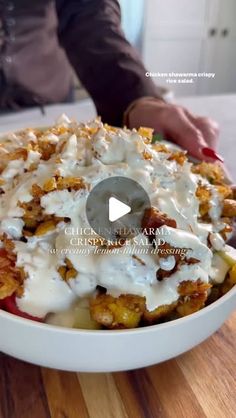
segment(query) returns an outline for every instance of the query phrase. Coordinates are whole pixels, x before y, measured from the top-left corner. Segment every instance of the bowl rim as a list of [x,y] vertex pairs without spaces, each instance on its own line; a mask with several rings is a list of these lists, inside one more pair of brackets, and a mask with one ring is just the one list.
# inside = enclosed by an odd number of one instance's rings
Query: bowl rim
[[106,335],[106,338],[114,337],[114,335],[118,336],[130,334],[132,335],[143,334],[174,327],[179,324],[180,325],[187,322],[191,321],[192,319],[200,317],[216,309],[221,305],[225,303],[234,296],[236,295],[236,284],[225,294],[211,304],[203,308],[196,312],[181,318],[176,319],[159,324],[151,325],[146,326],[138,328],[115,330],[94,330],[80,329],[65,327],[38,322],[30,319],[20,317],[14,314],[5,311],[0,308],[0,318],[6,319],[15,322],[16,325],[21,323],[21,326],[27,326],[35,328],[47,332],[61,334],[66,334],[86,336],[92,336],[96,337],[100,335]]

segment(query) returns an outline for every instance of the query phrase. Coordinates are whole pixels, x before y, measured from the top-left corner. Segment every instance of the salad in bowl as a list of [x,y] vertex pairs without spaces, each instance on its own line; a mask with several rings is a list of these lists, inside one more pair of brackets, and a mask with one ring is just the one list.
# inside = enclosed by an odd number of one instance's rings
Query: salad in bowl
[[[0,309],[24,318],[55,325],[83,329],[130,329],[170,321],[196,312],[215,301],[228,292],[236,284],[236,251],[226,244],[233,232],[233,222],[236,215],[236,204],[231,187],[226,183],[221,165],[203,162],[195,164],[189,161],[187,154],[161,142],[148,127],[135,130],[116,128],[103,123],[99,119],[86,123],[76,123],[63,114],[53,126],[41,129],[30,128],[2,136],[0,147]],[[133,180],[142,186],[149,196],[150,206],[143,211],[138,233],[134,236],[117,234],[116,239],[111,241],[94,232],[90,226],[86,213],[86,202],[93,188],[102,181],[113,176],[120,176]]]

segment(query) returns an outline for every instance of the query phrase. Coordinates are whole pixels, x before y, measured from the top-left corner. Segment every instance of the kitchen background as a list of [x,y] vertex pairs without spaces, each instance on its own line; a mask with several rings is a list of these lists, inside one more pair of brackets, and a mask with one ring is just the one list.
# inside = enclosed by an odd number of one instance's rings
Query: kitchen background
[[123,28],[129,41],[136,46],[139,50],[147,69],[151,72],[167,73],[171,72],[182,73],[215,73],[215,79],[201,78],[195,79],[194,84],[174,84],[168,85],[163,77],[157,77],[153,79],[157,84],[172,89],[176,96],[185,96],[232,93],[236,91],[236,0],[120,0],[122,11]]
[[[165,79],[161,77],[152,79],[158,84],[170,89],[171,93],[166,97],[173,100],[173,91],[176,97],[176,102],[198,115],[206,115],[219,122],[220,128],[219,152],[223,155],[236,184],[235,145],[236,120],[235,116],[236,100],[236,0],[120,0],[122,11],[122,24],[126,35],[129,40],[139,51],[148,70],[152,72],[211,72],[216,74],[214,79],[199,78],[192,84],[176,84],[168,85]],[[7,115],[1,118],[0,132],[4,132],[14,129],[21,129],[29,124],[33,126],[48,125],[53,122],[62,111],[61,105],[47,107],[46,115],[41,114],[39,109],[13,115]],[[85,120],[93,118],[95,111],[90,101],[84,101],[80,103],[63,105],[63,109],[70,117]],[[75,83],[77,87],[76,98],[81,99],[88,96],[75,76]]]

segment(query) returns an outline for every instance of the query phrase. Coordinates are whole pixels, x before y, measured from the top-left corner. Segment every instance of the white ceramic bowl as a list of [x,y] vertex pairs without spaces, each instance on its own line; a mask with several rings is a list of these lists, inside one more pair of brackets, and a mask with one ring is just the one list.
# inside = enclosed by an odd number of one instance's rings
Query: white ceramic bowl
[[194,347],[215,332],[223,323],[236,306],[236,286],[225,295],[211,305],[192,315],[163,324],[130,330],[105,331],[79,330],[57,327],[20,318],[0,310],[0,350],[8,354],[23,360],[43,366],[72,371],[95,372],[105,372],[127,370],[152,365],[174,357]]
[[[135,369],[163,362],[189,350],[206,339],[218,329],[236,307],[236,285],[227,294],[209,306],[196,313],[183,318],[162,324],[129,330],[104,331],[80,330],[58,327],[24,319],[0,310],[0,351],[25,361],[42,366],[70,371],[93,372],[108,372]],[[3,134],[1,140],[7,134]]]

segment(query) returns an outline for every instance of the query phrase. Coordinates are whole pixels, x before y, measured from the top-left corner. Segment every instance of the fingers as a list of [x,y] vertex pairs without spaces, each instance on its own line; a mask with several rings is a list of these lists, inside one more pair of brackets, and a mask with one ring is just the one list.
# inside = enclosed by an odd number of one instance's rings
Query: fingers
[[195,124],[191,121],[183,108],[175,106],[171,111],[171,113],[168,119],[168,123],[166,125],[165,133],[167,137],[188,151],[190,155],[198,159],[208,161],[215,161],[217,158],[216,154],[209,149],[209,145],[205,139],[201,130],[197,128]]
[[129,127],[149,126],[159,133],[163,133],[166,139],[174,142],[187,150],[190,155],[198,159],[210,162],[219,161],[223,162],[222,157],[215,153],[215,149],[219,133],[218,125],[213,121],[207,118],[194,116],[187,110],[182,107],[164,102],[157,99],[147,100],[143,100],[134,107],[129,114]]
[[184,109],[185,113],[189,119],[195,126],[196,128],[200,130],[205,140],[210,148],[215,149],[216,149],[217,144],[219,136],[219,125],[213,120],[209,118],[205,117],[200,117],[192,115],[188,110]]

